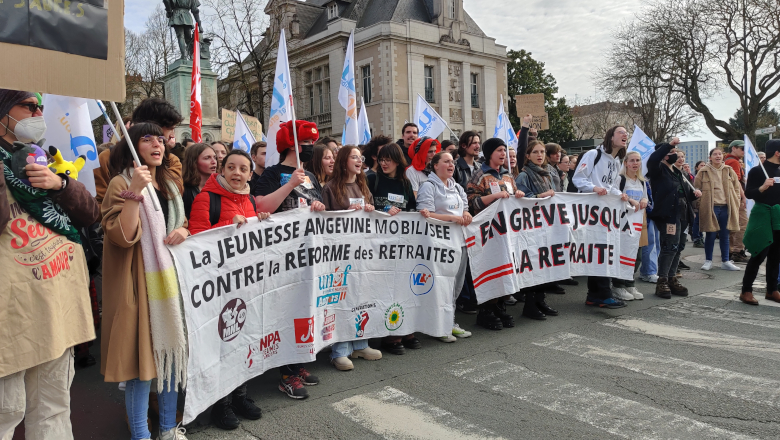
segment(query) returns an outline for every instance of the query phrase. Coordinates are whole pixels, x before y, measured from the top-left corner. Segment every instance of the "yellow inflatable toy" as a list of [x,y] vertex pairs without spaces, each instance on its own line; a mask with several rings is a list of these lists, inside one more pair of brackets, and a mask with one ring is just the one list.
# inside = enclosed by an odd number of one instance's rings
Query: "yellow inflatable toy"
[[77,158],[74,162],[66,161],[58,149],[53,146],[49,146],[49,153],[54,160],[54,163],[50,164],[49,167],[55,174],[64,174],[72,178],[77,180],[79,171],[83,168],[86,162],[86,156],[82,155]]

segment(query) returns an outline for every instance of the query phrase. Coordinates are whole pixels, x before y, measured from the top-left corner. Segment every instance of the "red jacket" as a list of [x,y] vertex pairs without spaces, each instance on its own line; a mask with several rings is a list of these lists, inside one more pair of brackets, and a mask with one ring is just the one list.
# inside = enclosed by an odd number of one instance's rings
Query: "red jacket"
[[742,168],[738,158],[737,158],[731,154],[727,154],[724,158],[725,165],[730,166],[734,170],[737,175],[740,182],[744,182],[744,172]]
[[[237,215],[241,215],[247,218],[256,217],[256,213],[250,200],[251,195],[247,194],[243,195],[230,192],[222,187],[217,180],[218,174],[214,173],[209,179],[204,186],[202,190],[195,198],[192,207],[188,228],[191,234],[196,234],[210,229],[228,225],[233,223],[233,218]],[[214,193],[221,196],[221,210],[218,223],[212,226],[209,219],[210,205],[210,197],[209,193]]]

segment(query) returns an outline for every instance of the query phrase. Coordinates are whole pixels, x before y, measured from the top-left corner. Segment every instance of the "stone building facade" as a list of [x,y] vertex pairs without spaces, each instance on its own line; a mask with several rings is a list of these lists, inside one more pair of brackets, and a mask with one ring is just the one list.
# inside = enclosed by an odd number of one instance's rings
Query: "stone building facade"
[[[345,120],[345,112],[338,102],[338,92],[350,31],[355,30],[355,63],[358,100],[364,99],[373,135],[384,134],[397,138],[405,122],[413,119],[418,94],[424,97],[445,119],[456,134],[471,128],[492,137],[497,115],[499,95],[507,97],[506,48],[484,33],[463,8],[463,0],[272,0],[266,8],[271,24],[268,35],[278,35],[282,25],[288,36],[288,51],[296,98],[295,107],[297,118],[316,122],[322,134],[340,138]],[[275,54],[270,59],[268,68],[273,70],[276,58]],[[263,83],[264,90],[270,89],[273,84]],[[450,137],[446,131],[441,137]]]

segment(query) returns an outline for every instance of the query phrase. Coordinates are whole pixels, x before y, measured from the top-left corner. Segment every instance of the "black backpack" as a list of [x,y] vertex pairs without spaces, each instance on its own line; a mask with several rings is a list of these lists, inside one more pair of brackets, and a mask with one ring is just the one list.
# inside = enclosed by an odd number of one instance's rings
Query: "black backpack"
[[[221,211],[221,195],[211,192],[209,192],[210,201],[209,212],[209,220],[212,227],[219,222]],[[250,195],[249,198],[255,212],[257,211],[256,202],[254,197]]]

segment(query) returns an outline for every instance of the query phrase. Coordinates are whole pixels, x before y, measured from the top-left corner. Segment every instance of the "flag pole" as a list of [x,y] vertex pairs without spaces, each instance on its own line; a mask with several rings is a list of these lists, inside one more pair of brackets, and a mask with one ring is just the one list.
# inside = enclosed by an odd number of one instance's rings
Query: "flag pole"
[[[137,154],[135,147],[132,142],[127,131],[127,129],[123,123],[121,123],[122,119],[115,103],[116,102],[110,101],[111,106],[115,116],[119,122],[123,135],[129,147],[129,149],[137,166],[141,166],[141,162]],[[152,201],[155,211],[161,211],[160,204],[152,183],[151,182],[147,184],[147,190]],[[164,144],[162,148],[167,148]]]
[[300,169],[301,167],[300,159],[298,149],[299,144],[298,143],[295,112],[293,103],[292,90],[289,96],[290,103],[290,107],[292,119],[292,126],[294,139],[295,149],[294,147],[296,157],[297,169]]

